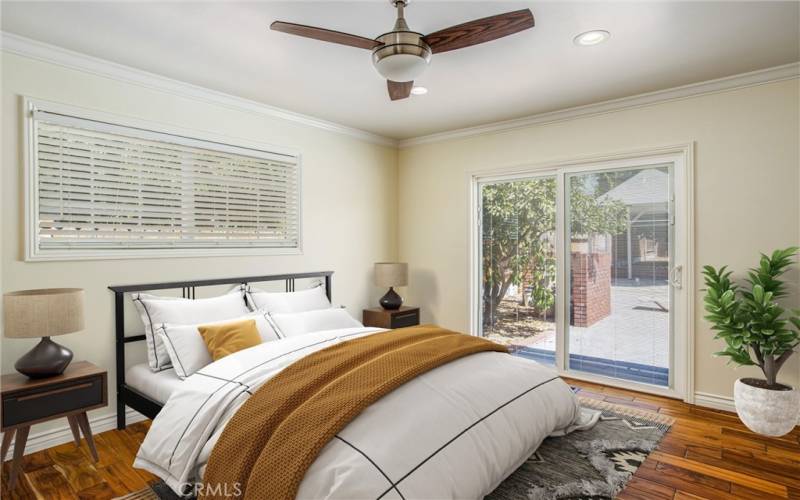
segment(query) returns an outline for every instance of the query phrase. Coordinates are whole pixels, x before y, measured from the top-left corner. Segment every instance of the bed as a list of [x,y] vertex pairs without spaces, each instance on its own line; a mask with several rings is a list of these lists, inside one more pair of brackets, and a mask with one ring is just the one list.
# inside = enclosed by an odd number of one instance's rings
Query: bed
[[[225,285],[245,285],[264,282],[283,282],[286,291],[294,291],[297,280],[310,279],[319,279],[324,283],[325,293],[330,301],[332,290],[332,271],[251,276],[201,280],[108,286],[114,295],[115,341],[117,408],[117,429],[126,429],[126,406],[153,420],[161,410],[166,400],[162,397],[172,393],[161,384],[165,380],[171,389],[178,387],[177,382],[168,372],[160,377],[151,377],[135,366],[128,368],[126,362],[126,345],[145,342],[145,334],[138,333],[131,335],[126,334],[125,305],[126,297],[133,293],[169,290],[181,290],[182,298],[195,298],[197,288]],[[133,384],[128,377],[128,370],[133,370]]]
[[[591,426],[594,422],[580,408],[576,397],[553,369],[522,358],[513,357],[484,340],[429,326],[391,331],[362,327],[318,331],[256,345],[213,362],[182,381],[169,382],[165,374],[146,375],[147,366],[133,367],[118,381],[123,414],[125,405],[136,408],[144,397],[157,414],[133,464],[158,476],[178,494],[195,494],[201,498],[265,498],[263,484],[277,482],[282,465],[299,474],[292,488],[268,498],[482,498],[525,461],[548,435],[558,435]],[[380,343],[390,351],[376,351],[376,359],[384,360],[407,348],[396,339],[407,339],[415,346],[436,342],[463,342],[477,348],[425,370],[370,401],[340,425],[320,444],[312,445],[313,457],[300,469],[292,465],[295,455],[258,448],[262,421],[240,422],[248,411],[269,423],[270,413],[252,409],[280,407],[287,401],[273,400],[286,380],[313,379],[316,375],[302,365],[335,350]],[[241,454],[259,457],[244,470],[227,474],[220,463],[237,460]],[[325,383],[313,389],[311,399],[286,414],[301,414],[309,407],[319,410],[319,387],[335,386],[325,378]],[[325,419],[319,419],[306,428],[308,434],[329,424]],[[331,273],[310,273],[325,278],[327,297],[331,297]],[[233,438],[240,425],[251,425],[255,433],[241,435]],[[278,439],[277,446],[293,446],[291,437]],[[410,357],[438,356],[435,348]],[[265,474],[263,457],[276,461]],[[256,281],[252,278],[239,278],[225,283]],[[305,431],[293,433],[300,441]],[[188,282],[190,288],[204,282]]]
[[165,370],[158,372],[153,372],[150,368],[147,363],[137,363],[126,370],[124,377],[127,386],[148,398],[155,404],[163,406],[183,381],[177,375],[174,370]]

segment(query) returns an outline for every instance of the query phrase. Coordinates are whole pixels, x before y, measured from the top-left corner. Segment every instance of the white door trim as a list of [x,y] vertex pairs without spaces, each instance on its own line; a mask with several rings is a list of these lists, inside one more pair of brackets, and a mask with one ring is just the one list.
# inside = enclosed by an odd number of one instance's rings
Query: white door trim
[[[677,307],[674,322],[673,370],[675,375],[673,388],[666,388],[609,378],[591,376],[592,380],[609,385],[656,394],[680,398],[689,403],[694,403],[694,302],[695,296],[694,243],[694,141],[683,144],[662,146],[616,153],[578,157],[533,164],[517,164],[467,172],[470,206],[468,217],[470,243],[469,247],[468,276],[469,332],[473,335],[480,334],[481,274],[479,265],[481,257],[481,234],[478,226],[481,215],[479,186],[485,182],[508,180],[556,173],[557,183],[563,183],[566,173],[588,171],[600,168],[623,168],[641,165],[643,160],[649,162],[674,162],[675,206],[676,231],[675,236],[675,262],[683,266],[682,279],[682,292],[676,300]],[[566,350],[564,346],[565,328],[564,285],[567,281],[565,265],[558,265],[556,318],[558,331],[556,364],[560,375],[586,379],[586,374],[565,369]],[[556,231],[562,237],[555,239],[561,242],[556,253],[564,264],[564,213],[558,213]],[[558,199],[557,211],[564,212],[564,200]],[[563,189],[557,189],[558,197]]]

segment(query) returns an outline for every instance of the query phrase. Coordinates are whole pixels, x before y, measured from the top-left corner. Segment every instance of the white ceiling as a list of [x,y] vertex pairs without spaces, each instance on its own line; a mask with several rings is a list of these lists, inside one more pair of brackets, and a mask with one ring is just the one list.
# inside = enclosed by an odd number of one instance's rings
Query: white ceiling
[[[354,2],[18,2],[2,1],[2,30],[219,91],[399,139],[551,111],[800,61],[800,2],[453,2],[415,1],[405,10],[410,28],[425,33],[478,18],[527,7],[533,11],[537,27],[497,41],[433,56],[429,69],[417,82],[429,88],[429,94],[391,103],[384,82],[371,66],[370,51],[311,40],[270,31],[267,26],[277,19],[373,37],[391,29],[395,13],[386,0]],[[576,47],[571,41],[576,34],[591,29],[604,29],[613,33],[609,42],[593,47]]]

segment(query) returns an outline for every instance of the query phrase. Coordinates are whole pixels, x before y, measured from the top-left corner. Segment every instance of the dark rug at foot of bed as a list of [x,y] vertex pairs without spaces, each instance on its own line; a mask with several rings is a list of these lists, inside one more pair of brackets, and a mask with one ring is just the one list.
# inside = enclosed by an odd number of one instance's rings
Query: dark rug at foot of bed
[[[601,411],[600,421],[591,430],[574,432],[565,436],[546,439],[535,453],[492,492],[485,498],[489,500],[542,500],[547,499],[596,500],[613,499],[667,432],[673,421],[670,417],[647,411],[603,402],[587,398],[580,398],[583,407]],[[148,488],[120,498],[126,500],[175,500],[179,499],[162,481],[156,481]]]
[[522,500],[557,499],[592,500],[611,499],[622,490],[632,475],[656,447],[673,422],[672,418],[657,413],[580,397],[582,407],[601,411],[600,421],[591,429],[586,431],[577,431],[565,436],[546,439],[533,455],[492,492],[485,498],[489,500]]

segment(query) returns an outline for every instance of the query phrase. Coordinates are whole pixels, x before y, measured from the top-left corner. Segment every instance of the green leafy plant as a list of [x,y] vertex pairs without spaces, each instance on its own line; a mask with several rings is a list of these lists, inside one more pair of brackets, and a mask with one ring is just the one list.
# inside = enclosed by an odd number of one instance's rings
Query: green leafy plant
[[760,367],[766,378],[768,388],[779,388],[776,379],[779,371],[800,343],[800,310],[788,312],[775,300],[787,295],[786,286],[780,278],[792,264],[800,248],[792,247],[782,250],[776,250],[769,256],[762,253],[758,267],[750,269],[745,280],[746,286],[739,287],[731,278],[732,273],[725,265],[719,269],[704,265],[703,272],[706,286],[705,309],[708,314],[705,318],[711,323],[717,339],[725,340],[727,347],[715,355],[729,357],[731,362],[744,366],[756,365]]
[[[530,296],[526,298],[539,314],[545,313],[555,302],[555,260],[553,245],[550,237],[556,230],[556,182],[554,178],[541,178],[523,181],[505,182],[483,186],[482,194],[483,284],[484,316],[485,324],[495,324],[498,306],[512,285],[531,288]],[[623,203],[602,197],[610,186],[604,186],[606,190],[588,190],[576,179],[572,179],[570,197],[571,228],[574,235],[586,237],[596,234],[618,234],[626,229],[628,210]]]

